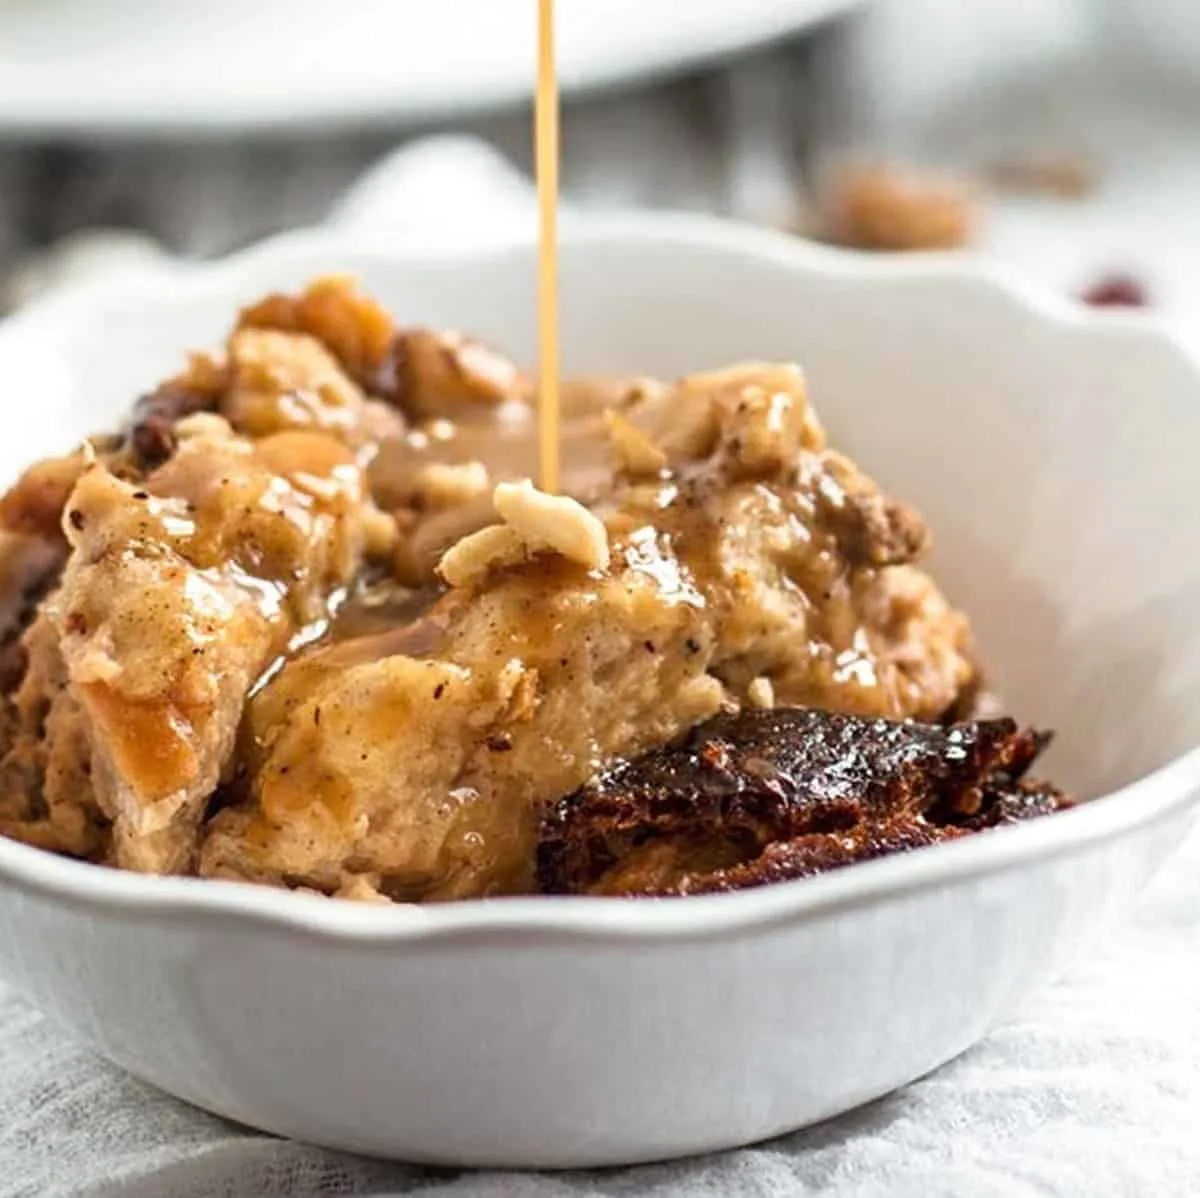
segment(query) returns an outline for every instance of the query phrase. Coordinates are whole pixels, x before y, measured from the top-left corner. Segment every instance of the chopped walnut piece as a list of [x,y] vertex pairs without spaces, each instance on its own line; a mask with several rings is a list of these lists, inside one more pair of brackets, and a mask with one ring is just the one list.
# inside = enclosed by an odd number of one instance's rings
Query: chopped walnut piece
[[497,486],[494,496],[496,510],[507,525],[516,530],[532,551],[550,550],[590,570],[605,569],[610,561],[607,533],[602,522],[583,505],[570,498],[545,494],[527,480],[517,483],[503,483]]
[[760,676],[751,681],[747,689],[747,699],[751,707],[763,710],[772,709],[775,705],[775,698],[773,684],[767,676]]
[[352,875],[335,891],[336,897],[354,901],[389,905],[391,900],[378,889],[380,880],[378,874]]
[[701,460],[711,455],[718,443],[719,427],[712,394],[718,375],[697,375],[681,380],[674,391],[651,392],[639,398],[628,414],[646,431],[651,440],[665,452],[669,460]]
[[667,465],[667,456],[644,432],[615,410],[609,409],[603,415],[616,460],[617,469],[632,478],[656,477]]
[[474,461],[460,464],[431,462],[423,466],[417,471],[414,481],[414,504],[418,509],[433,510],[448,508],[471,501],[487,492],[489,483],[488,471],[482,462]]
[[229,421],[217,413],[200,411],[185,416],[176,423],[174,430],[176,438],[180,441],[196,438],[225,439],[234,436],[234,431]]
[[766,369],[756,368],[762,379],[737,390],[720,392],[715,400],[721,419],[721,444],[736,474],[743,477],[775,477],[786,471],[794,462],[800,450],[818,448],[824,437],[807,401],[803,374],[795,367],[779,366]]
[[359,434],[364,394],[320,341],[306,334],[247,328],[234,333],[228,345],[232,374],[231,387],[223,405],[224,414],[239,431],[257,438],[290,429],[307,429],[344,435]]
[[438,571],[450,586],[467,589],[477,584],[493,570],[518,564],[527,558],[528,550],[524,540],[516,530],[506,525],[491,525],[463,538],[446,551],[438,565]]
[[673,393],[645,395],[626,414],[670,460],[695,461],[710,457],[721,448],[735,475],[766,477],[784,469],[801,449],[818,451],[825,446],[825,433],[808,401],[803,373],[795,365],[749,362],[724,369],[692,375],[682,379]]
[[306,334],[319,340],[335,357],[360,386],[371,392],[376,390],[378,376],[390,359],[395,330],[391,317],[381,305],[358,290],[353,280],[343,276],[332,275],[316,279],[298,296],[275,294],[244,310],[239,317],[239,328],[267,329]]
[[507,483],[497,486],[493,498],[494,507],[504,523],[483,528],[464,537],[446,551],[438,565],[438,572],[450,585],[460,587],[473,586],[492,570],[518,564],[534,554],[549,551],[590,570],[606,569],[609,562],[608,538],[603,523],[576,500],[543,493],[526,480],[520,483]]
[[363,529],[365,553],[368,557],[376,560],[385,558],[394,551],[399,537],[399,531],[395,518],[377,509],[366,507],[363,513]]
[[509,359],[486,345],[457,333],[418,329],[399,334],[393,349],[394,374],[394,394],[389,396],[410,418],[451,417],[465,408],[495,406],[508,399],[528,394],[529,382]]
[[399,580],[410,586],[423,586],[434,580],[438,564],[443,555],[460,540],[495,523],[496,515],[491,496],[485,493],[470,501],[421,516],[409,509],[396,512],[401,535],[393,560],[393,571]]

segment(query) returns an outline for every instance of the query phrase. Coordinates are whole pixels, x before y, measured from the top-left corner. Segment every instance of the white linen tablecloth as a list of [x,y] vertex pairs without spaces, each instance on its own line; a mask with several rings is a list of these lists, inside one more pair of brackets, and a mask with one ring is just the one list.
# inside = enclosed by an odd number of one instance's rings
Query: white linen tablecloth
[[[130,1078],[99,1059],[0,986],[0,1198],[262,1198],[266,1196],[426,1194],[462,1198],[614,1196],[820,1195],[827,1198],[1187,1198],[1200,1193],[1200,838],[1197,834],[1165,869],[1124,926],[1082,952],[1057,984],[1031,1000],[1013,1022],[943,1069],[900,1092],[829,1123],[764,1145],[714,1157],[650,1167],[569,1175],[454,1173],[364,1161],[276,1140],[196,1111]],[[494,159],[471,145],[443,141],[386,162],[344,201],[334,216],[385,236],[404,231],[428,244],[441,232],[470,227],[483,237],[503,223],[527,219],[528,194]],[[447,196],[489,195],[494,219],[487,225],[447,208]],[[486,187],[453,185],[468,168]],[[155,269],[139,257],[129,269]]]

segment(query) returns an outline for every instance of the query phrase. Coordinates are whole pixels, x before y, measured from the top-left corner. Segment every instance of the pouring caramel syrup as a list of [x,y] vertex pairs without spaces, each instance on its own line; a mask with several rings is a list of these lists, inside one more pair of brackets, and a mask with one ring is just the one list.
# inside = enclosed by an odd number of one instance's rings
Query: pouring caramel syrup
[[539,362],[538,403],[539,481],[542,491],[556,494],[561,484],[560,446],[557,214],[559,183],[559,104],[554,35],[554,0],[539,0],[537,85],[535,107],[535,154],[539,215],[539,277],[538,300]]

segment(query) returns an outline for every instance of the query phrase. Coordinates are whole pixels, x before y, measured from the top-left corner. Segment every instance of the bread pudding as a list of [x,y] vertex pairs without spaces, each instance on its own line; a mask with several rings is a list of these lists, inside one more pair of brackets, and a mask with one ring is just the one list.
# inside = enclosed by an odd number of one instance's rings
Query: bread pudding
[[976,719],[981,684],[967,623],[919,563],[929,538],[923,521],[829,444],[796,366],[753,362],[677,380],[584,380],[564,385],[563,495],[534,488],[535,418],[531,378],[500,354],[456,332],[402,328],[346,279],[328,278],[245,309],[220,353],[204,354],[134,404],[126,427],[30,468],[0,501],[0,832],[38,847],[122,869],[248,881],[375,901],[420,901],[531,893],[673,895],[732,889],[805,875],[1059,809],[1069,800],[1026,774],[1047,737],[1004,720]]

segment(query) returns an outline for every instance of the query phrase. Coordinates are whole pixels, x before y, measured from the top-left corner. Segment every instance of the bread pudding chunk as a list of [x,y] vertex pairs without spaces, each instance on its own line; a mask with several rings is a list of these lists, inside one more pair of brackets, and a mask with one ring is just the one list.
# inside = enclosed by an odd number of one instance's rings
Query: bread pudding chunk
[[215,788],[236,769],[235,744],[247,696],[295,642],[319,634],[342,595],[362,571],[380,518],[369,497],[359,451],[369,440],[366,403],[326,352],[283,332],[256,357],[254,404],[248,407],[239,336],[234,334],[227,361],[203,359],[139,404],[127,437],[99,439],[76,454],[30,471],[0,504],[0,517],[42,546],[61,546],[53,578],[21,643],[22,659],[6,706],[0,828],[20,839],[137,870],[174,873],[192,869],[200,823]]
[[[973,676],[964,621],[909,561],[926,539],[917,517],[888,501],[845,459],[829,450],[794,368],[751,365],[659,390],[627,408],[614,434],[621,469],[590,511],[575,501],[543,495],[528,484],[497,487],[491,524],[468,535],[445,554],[439,568],[449,588],[416,623],[393,633],[318,649],[291,663],[250,705],[252,764],[245,799],[213,818],[201,857],[202,874],[410,899],[455,898],[531,890],[538,814],[612,762],[667,742],[724,707],[736,708],[768,679],[775,702],[817,704],[873,716],[937,718]],[[630,450],[631,429],[662,452],[660,469],[646,451]]]
[[1005,721],[964,723],[983,693],[966,622],[920,564],[930,539],[924,521],[829,444],[797,366],[754,361],[668,383],[650,379],[563,382],[563,493],[546,495],[531,482],[537,447],[533,381],[505,357],[456,331],[402,327],[345,279],[330,277],[244,309],[220,352],[203,355],[136,402],[125,428],[30,468],[0,500],[0,833],[50,850],[125,869],[248,881],[364,900],[429,901],[524,893],[683,894],[740,888],[941,840],[1061,806],[1059,793],[1023,780],[1042,739]]
[[281,433],[253,444],[241,438],[194,438],[141,484],[123,482],[98,463],[87,470],[67,502],[67,525],[73,552],[44,616],[55,630],[68,686],[84,718],[96,803],[113,825],[112,854],[116,864],[154,872],[176,872],[188,865],[204,807],[230,761],[247,693],[292,640],[327,617],[329,601],[360,569],[365,541],[362,472],[344,446],[318,434]]

